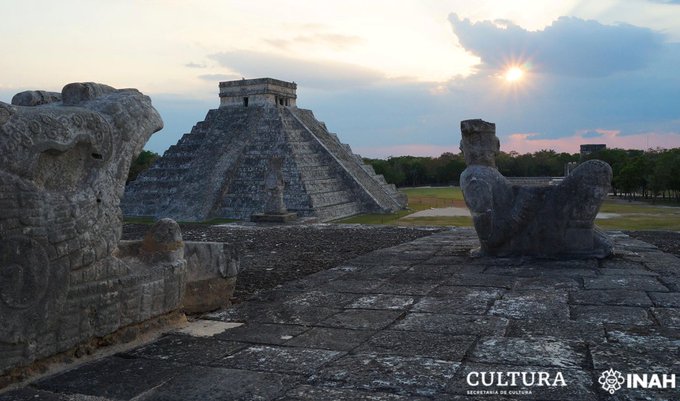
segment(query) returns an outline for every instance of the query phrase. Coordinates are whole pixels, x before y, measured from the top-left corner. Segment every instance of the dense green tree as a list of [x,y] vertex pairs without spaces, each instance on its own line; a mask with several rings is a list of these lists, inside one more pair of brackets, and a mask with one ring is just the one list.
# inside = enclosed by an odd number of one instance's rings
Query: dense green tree
[[160,157],[157,153],[145,150],[143,150],[132,163],[130,168],[126,182],[134,181],[140,173],[146,170],[151,167],[156,160]]

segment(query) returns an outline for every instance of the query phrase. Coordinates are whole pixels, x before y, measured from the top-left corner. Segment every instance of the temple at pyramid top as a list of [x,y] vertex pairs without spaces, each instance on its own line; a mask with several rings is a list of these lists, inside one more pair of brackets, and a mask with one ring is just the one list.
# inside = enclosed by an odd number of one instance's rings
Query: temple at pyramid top
[[147,170],[127,185],[121,206],[126,216],[170,217],[182,221],[203,221],[216,218],[249,219],[251,215],[263,212],[268,195],[264,182],[272,159],[280,159],[283,182],[283,201],[288,211],[303,217],[316,217],[322,222],[364,213],[392,212],[406,207],[406,196],[379,175],[334,134],[308,110],[297,108],[296,84],[268,78],[223,82],[219,84],[220,107],[208,111],[204,120],[199,122]]
[[260,78],[258,79],[245,79],[233,81],[220,82],[219,86],[220,92],[220,107],[231,106],[241,106],[246,107],[256,105],[260,105],[271,104],[283,106],[296,106],[296,94],[297,84],[270,78]]

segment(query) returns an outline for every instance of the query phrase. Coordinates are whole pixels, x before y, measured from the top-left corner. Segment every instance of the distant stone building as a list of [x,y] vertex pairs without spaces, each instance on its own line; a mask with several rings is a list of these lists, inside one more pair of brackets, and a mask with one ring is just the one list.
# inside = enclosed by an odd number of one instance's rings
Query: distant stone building
[[209,110],[204,121],[199,122],[173,146],[148,170],[127,186],[122,205],[125,216],[138,216],[169,217],[182,221],[200,221],[216,218],[249,219],[253,213],[263,213],[266,199],[264,179],[272,157],[283,157],[284,203],[288,210],[302,216],[313,216],[325,221],[368,212],[391,212],[406,207],[406,197],[379,175],[334,134],[329,132],[323,122],[317,121],[311,110],[296,108],[296,84],[269,78],[220,82],[220,108]]
[[606,149],[606,144],[583,144],[581,145],[580,146],[580,158],[582,159],[587,156],[593,153],[601,151]]

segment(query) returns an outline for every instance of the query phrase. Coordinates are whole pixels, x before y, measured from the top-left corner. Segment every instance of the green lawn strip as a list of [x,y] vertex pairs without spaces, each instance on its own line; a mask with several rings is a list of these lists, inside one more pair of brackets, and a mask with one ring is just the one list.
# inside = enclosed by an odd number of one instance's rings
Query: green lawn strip
[[676,215],[680,218],[680,207],[661,206],[641,203],[624,203],[614,200],[606,200],[600,209],[600,212],[624,214],[647,214]]
[[596,225],[604,229],[629,230],[661,230],[680,231],[680,218],[675,218],[671,219],[661,216],[623,216],[619,218],[601,219],[596,220]]
[[468,216],[438,216],[436,217],[417,217],[405,219],[401,219],[395,222],[397,225],[408,226],[447,226],[472,227],[472,218]]

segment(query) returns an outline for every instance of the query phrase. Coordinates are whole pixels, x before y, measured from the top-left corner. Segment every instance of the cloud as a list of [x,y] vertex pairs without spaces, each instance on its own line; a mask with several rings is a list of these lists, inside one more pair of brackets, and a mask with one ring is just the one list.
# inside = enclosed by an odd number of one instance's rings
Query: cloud
[[645,67],[648,63],[660,50],[664,39],[663,35],[650,29],[627,24],[605,25],[593,20],[585,20],[573,17],[561,17],[541,31],[529,31],[509,21],[504,20],[472,22],[468,19],[462,19],[455,14],[450,14],[449,20],[457,37],[463,47],[481,58],[484,67],[500,69],[512,62],[530,63],[537,72],[564,76],[587,77],[602,77],[625,71],[638,70]]
[[520,153],[533,152],[545,149],[551,149],[559,152],[578,153],[581,144],[596,143],[604,143],[609,148],[638,149],[661,148],[671,148],[680,147],[680,136],[676,133],[644,132],[631,135],[622,135],[620,130],[597,129],[589,132],[596,132],[602,135],[595,140],[588,136],[586,132],[560,138],[542,138],[534,133],[523,134],[519,133],[508,135],[505,140],[501,139],[501,150],[506,152],[515,151]]
[[300,44],[305,45],[314,45],[330,47],[336,50],[343,50],[360,43],[364,40],[357,36],[332,33],[317,33],[310,35],[299,35],[292,39],[265,39],[266,42],[278,48],[288,48],[292,46]]
[[223,81],[236,80],[241,78],[243,78],[239,76],[234,74],[204,74],[198,76],[199,79],[208,81],[212,82],[217,81]]
[[205,64],[201,64],[192,62],[188,62],[190,63],[185,64],[185,67],[192,68],[207,68],[207,65]]
[[603,136],[603,133],[598,131],[599,130],[584,130],[584,131],[581,135],[582,138],[599,138]]
[[295,81],[299,84],[308,88],[331,90],[338,90],[365,86],[384,80],[384,75],[377,71],[367,68],[351,64],[337,62],[304,60],[252,51],[238,50],[213,54],[208,56],[212,60],[246,78],[271,77],[288,81]]

